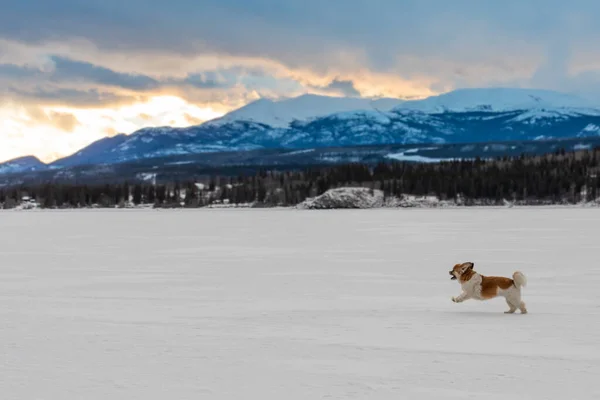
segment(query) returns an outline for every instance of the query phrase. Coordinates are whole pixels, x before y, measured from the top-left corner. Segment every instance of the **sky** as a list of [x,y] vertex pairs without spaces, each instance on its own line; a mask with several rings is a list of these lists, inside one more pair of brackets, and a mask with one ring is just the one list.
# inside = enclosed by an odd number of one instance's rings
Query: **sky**
[[451,0],[126,0],[0,0],[0,161],[30,154],[48,162],[69,154],[98,139],[151,126],[186,126],[199,124],[260,98],[283,98],[309,93],[338,96],[421,98],[465,87],[526,87],[558,90],[600,100],[600,28],[596,16],[600,14],[600,2],[593,0]]

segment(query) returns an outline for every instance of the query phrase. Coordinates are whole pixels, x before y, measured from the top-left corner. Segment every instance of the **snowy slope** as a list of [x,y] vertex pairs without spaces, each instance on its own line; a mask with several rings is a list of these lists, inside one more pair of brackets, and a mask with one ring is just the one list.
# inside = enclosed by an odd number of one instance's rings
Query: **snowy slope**
[[[595,400],[600,398],[599,294],[600,270],[596,261],[599,212],[589,209],[515,209],[315,211],[265,210],[143,211],[1,212],[0,249],[2,260],[0,271],[2,361],[0,365],[0,386],[3,399],[96,400],[118,399],[303,400],[321,399],[420,400],[480,399],[493,400]],[[449,279],[448,269],[460,261],[472,261],[482,274],[510,276],[517,268],[530,280],[522,292],[530,314],[505,315],[505,301],[452,303],[451,297],[460,294],[459,284]]]
[[113,151],[128,140],[128,136],[124,134],[119,134],[112,137],[107,137],[92,143],[86,147],[69,156],[52,163],[54,167],[61,167],[78,165],[99,164],[111,160],[102,156],[107,153]]
[[547,90],[504,88],[487,88],[485,89],[460,89],[437,96],[433,96],[422,100],[407,101],[396,107],[395,110],[410,110],[428,113],[484,111],[491,112],[503,112],[519,110],[556,109],[569,109],[594,110],[595,116],[599,114],[597,105],[576,96]]
[[348,98],[311,95],[307,94],[298,97],[279,100],[261,99],[251,103],[220,118],[208,122],[207,125],[220,125],[238,121],[249,121],[263,124],[278,128],[285,128],[294,120],[303,121],[325,116],[333,113],[360,110],[378,110],[387,111],[402,103],[400,99],[382,99],[374,100],[359,98]]

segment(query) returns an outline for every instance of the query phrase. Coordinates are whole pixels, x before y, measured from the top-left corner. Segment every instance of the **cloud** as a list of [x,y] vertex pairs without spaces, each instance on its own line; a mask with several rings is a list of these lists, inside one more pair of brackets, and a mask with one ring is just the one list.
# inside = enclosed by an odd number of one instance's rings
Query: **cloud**
[[[0,101],[0,161],[23,155],[33,154],[46,161],[51,161],[58,155],[68,155],[96,140],[119,133],[130,133],[143,127],[162,126],[169,124],[177,126],[190,126],[190,118],[203,121],[222,115],[209,108],[201,108],[174,96],[156,96],[146,101],[104,108],[76,108],[65,106],[40,106],[7,100]],[[150,116],[148,120],[139,116]]]
[[[71,47],[95,47],[100,55],[92,59],[82,55],[85,51],[70,55],[72,59],[82,59],[95,65],[106,65],[113,62],[101,60],[102,56],[120,58],[118,71],[123,71],[129,63],[138,75],[154,76],[153,72],[199,66],[194,60],[203,57],[214,57],[214,70],[223,70],[230,59],[264,61],[264,70],[270,62],[285,69],[291,75],[314,75],[329,81],[338,77],[358,83],[370,74],[393,76],[412,81],[415,76],[428,75],[424,82],[429,85],[455,86],[459,83],[485,83],[485,79],[508,80],[526,77],[548,48],[562,36],[570,43],[587,41],[592,49],[600,30],[589,16],[600,13],[600,5],[591,0],[578,2],[578,8],[557,0],[506,1],[499,3],[458,0],[454,2],[409,0],[404,1],[380,0],[375,8],[368,0],[296,1],[255,0],[250,3],[240,0],[169,1],[168,6],[160,2],[101,0],[89,0],[84,7],[76,0],[57,0],[50,6],[41,0],[33,0],[38,10],[34,15],[22,4],[11,6],[0,15],[0,37],[34,46],[42,46],[50,41],[61,43],[65,52]],[[201,74],[190,76],[189,83],[205,88],[230,87],[229,80],[212,79]],[[130,79],[118,84],[147,87],[153,84],[151,79]],[[104,76],[103,81],[114,80],[115,76]],[[101,71],[86,71],[99,76]]]
[[104,67],[94,65],[88,62],[74,60],[52,54],[49,58],[50,64],[36,66],[9,64],[0,64],[0,79],[8,80],[25,79],[34,82],[46,84],[66,84],[71,86],[83,83],[88,86],[92,84],[97,87],[114,87],[138,92],[152,90],[158,88],[160,84],[157,80],[147,76],[139,74],[120,73]]
[[13,96],[13,99],[30,104],[48,105],[57,106],[61,105],[87,108],[115,106],[125,104],[130,104],[136,101],[140,101],[144,97],[124,96],[109,92],[105,92],[94,89],[87,90],[83,90],[56,88],[34,88],[31,90],[23,90],[11,88],[8,93]]
[[198,118],[194,117],[187,113],[183,115],[185,119],[189,124],[190,125],[198,125],[204,122],[204,121]]
[[14,100],[42,105],[71,105],[79,107],[103,107],[134,102],[147,97],[146,92],[158,85],[155,81],[143,76],[116,73],[113,71],[87,63],[63,59],[59,57],[52,57],[52,65],[30,65],[0,64],[0,96],[9,97]]
[[104,129],[104,133],[105,133],[107,137],[112,137],[117,135],[118,133],[118,132],[115,128],[109,127]]
[[360,91],[358,91],[351,80],[342,80],[336,78],[327,85],[323,87],[313,86],[314,88],[322,90],[327,93],[330,93],[350,97],[360,97],[361,95]]
[[33,77],[42,73],[37,69],[29,67],[25,67],[13,64],[0,64],[0,77],[6,77],[14,80],[19,79],[24,79]]
[[72,132],[80,123],[73,113],[51,111],[47,112],[41,108],[36,106],[33,106],[26,108],[26,113],[31,119],[37,123],[52,126],[66,132]]
[[51,59],[54,65],[54,71],[50,75],[50,79],[58,81],[64,81],[68,80],[75,81],[80,80],[89,83],[93,83],[105,86],[111,86],[138,91],[146,91],[155,89],[159,86],[159,82],[152,78],[144,75],[137,74],[119,73],[104,67],[94,65],[88,62],[79,61],[57,56],[52,56]]
[[[212,89],[222,89],[229,88],[235,85],[237,80],[235,76],[233,77],[224,77],[223,74],[219,74],[214,71],[210,71],[202,73],[194,73],[187,76],[183,81],[184,84],[190,85],[197,88]],[[178,84],[177,80],[174,80],[173,83],[177,85]]]
[[[114,102],[133,101],[153,95],[175,94],[191,101],[203,103],[222,103],[226,110],[240,106],[259,97],[279,97],[305,93],[307,86],[292,77],[291,71],[283,72],[283,68],[276,71],[268,71],[256,65],[236,65],[232,61],[225,69],[211,64],[211,69],[188,72],[177,76],[177,72],[170,74],[168,70],[155,76],[116,70],[89,62],[73,59],[68,56],[52,54],[46,56],[48,62],[36,63],[24,62],[20,65],[14,64],[0,64],[0,94],[5,93],[33,99],[38,96],[40,102],[58,101],[62,104],[89,106],[94,103],[100,104]],[[112,68],[119,68],[118,63],[113,63]],[[18,88],[14,83],[18,78],[19,82]],[[109,55],[104,55],[105,62]]]
[[50,112],[49,118],[53,125],[65,132],[71,132],[80,124],[76,117],[73,114],[64,112]]

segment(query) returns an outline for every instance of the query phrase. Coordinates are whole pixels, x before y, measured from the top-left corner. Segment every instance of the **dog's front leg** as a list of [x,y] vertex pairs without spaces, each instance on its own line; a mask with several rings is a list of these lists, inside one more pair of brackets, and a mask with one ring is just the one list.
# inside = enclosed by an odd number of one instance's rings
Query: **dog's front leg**
[[459,296],[455,297],[452,297],[452,301],[456,303],[460,303],[466,300],[470,297],[466,292],[462,292]]

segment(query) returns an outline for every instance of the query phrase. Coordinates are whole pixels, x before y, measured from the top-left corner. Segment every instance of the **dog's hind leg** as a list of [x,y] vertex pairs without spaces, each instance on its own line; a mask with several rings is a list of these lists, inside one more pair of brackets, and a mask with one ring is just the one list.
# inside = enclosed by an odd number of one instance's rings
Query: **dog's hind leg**
[[519,307],[521,314],[527,314],[528,312],[525,304],[522,300],[519,305]]
[[517,307],[515,304],[511,303],[507,297],[506,300],[506,301],[509,307],[509,310],[504,312],[506,313],[504,314],[512,314],[516,311]]
[[510,289],[505,295],[506,301],[510,308],[508,312],[505,312],[511,314],[515,312],[517,308],[519,309],[522,314],[526,314],[527,310],[525,304],[521,299],[521,291],[515,288]]

